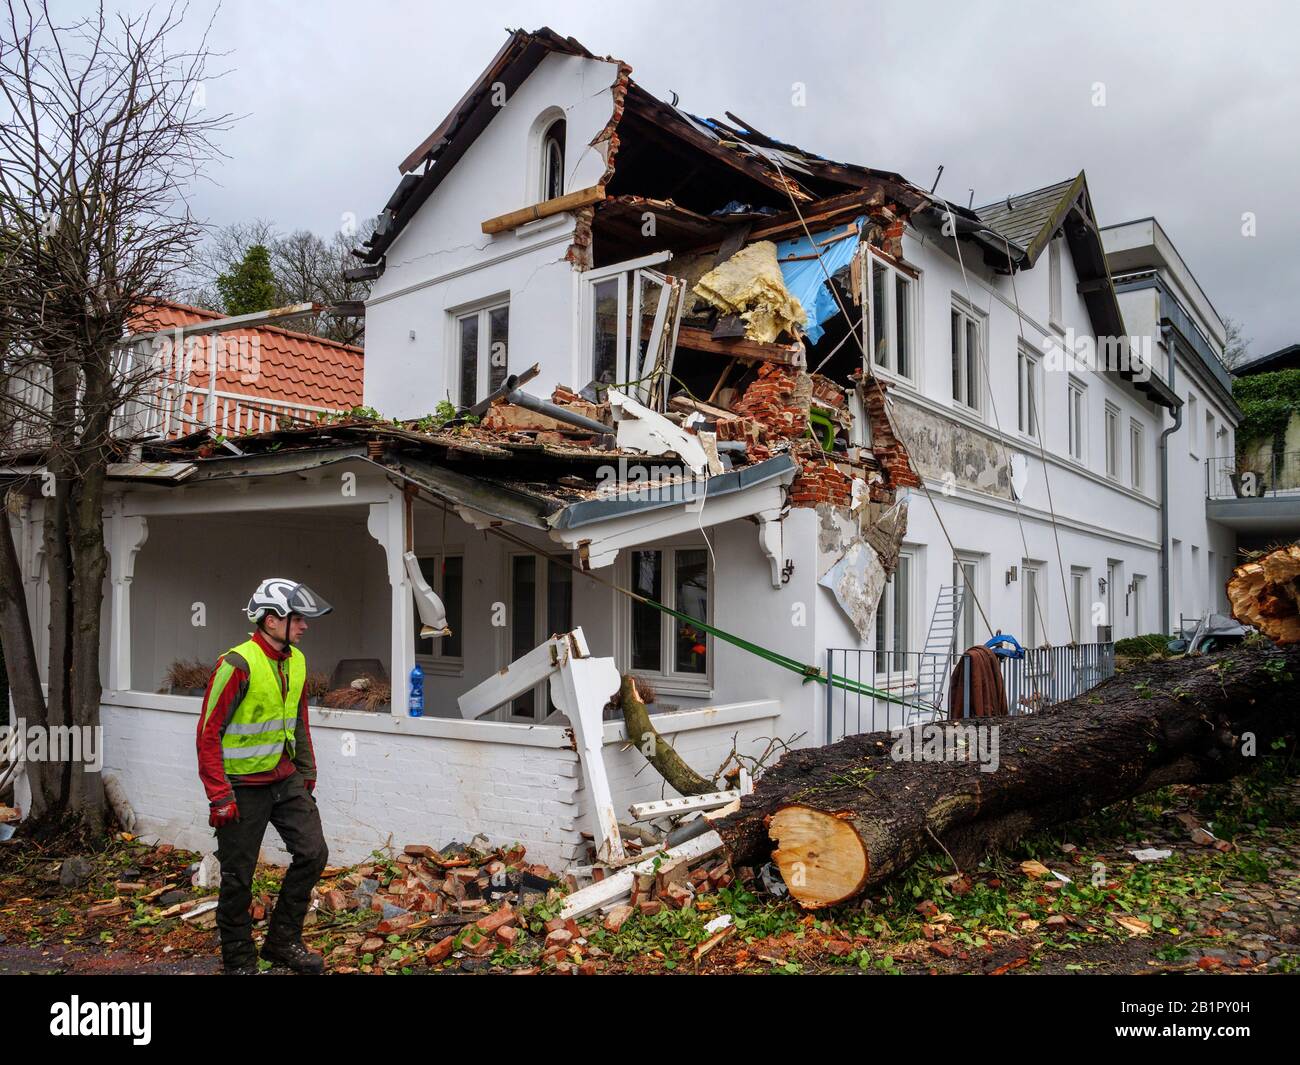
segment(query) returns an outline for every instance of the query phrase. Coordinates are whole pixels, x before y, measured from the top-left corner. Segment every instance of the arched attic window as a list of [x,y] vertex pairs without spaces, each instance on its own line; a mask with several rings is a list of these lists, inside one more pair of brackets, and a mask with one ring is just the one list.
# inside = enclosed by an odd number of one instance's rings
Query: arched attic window
[[547,127],[542,137],[539,200],[544,201],[560,197],[564,194],[566,121],[559,118]]

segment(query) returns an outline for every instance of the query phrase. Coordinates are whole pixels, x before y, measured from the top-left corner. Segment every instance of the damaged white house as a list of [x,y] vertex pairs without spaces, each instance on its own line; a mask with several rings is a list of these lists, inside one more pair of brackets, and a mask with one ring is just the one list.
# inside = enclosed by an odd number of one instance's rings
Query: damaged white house
[[[279,573],[305,581],[336,606],[303,645],[322,694],[365,675],[390,686],[387,704],[311,708],[322,814],[335,860],[356,860],[390,840],[523,842],[533,859],[560,868],[611,842],[630,804],[673,794],[607,701],[627,672],[651,689],[654,726],[700,774],[771,751],[944,711],[942,675],[920,678],[907,656],[932,645],[943,657],[1002,631],[1028,646],[1090,644],[1160,627],[1163,537],[1211,551],[1207,581],[1231,559],[1232,539],[1188,510],[1164,533],[1159,457],[1182,400],[1172,387],[1160,320],[1145,321],[1152,360],[1091,367],[1058,359],[1067,342],[1127,335],[1086,183],[1078,178],[974,211],[948,204],[894,173],[829,161],[762,134],[736,116],[703,120],[646,92],[624,65],[549,31],[515,32],[443,122],[408,156],[358,271],[374,280],[366,306],[364,402],[392,420],[283,421],[214,451],[209,431],[174,440],[125,440],[105,519],[112,562],[103,625],[105,758],[145,832],[203,849],[212,841],[193,753],[199,695],[164,689],[173,662],[208,662],[246,636],[242,607],[260,578]],[[897,696],[866,719],[833,716],[826,682],[831,648],[858,654],[846,696],[879,686]],[[43,587],[40,492],[30,491],[15,524],[39,643]],[[407,714],[409,677],[423,669],[424,716]],[[1219,423],[1231,433],[1235,407],[1216,395]],[[431,416],[445,400],[457,415]]]

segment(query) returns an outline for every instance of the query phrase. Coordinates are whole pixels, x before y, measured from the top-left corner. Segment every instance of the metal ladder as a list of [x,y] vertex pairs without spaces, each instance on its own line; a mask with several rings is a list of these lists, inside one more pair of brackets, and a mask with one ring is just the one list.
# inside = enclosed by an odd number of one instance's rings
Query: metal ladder
[[917,686],[918,701],[928,704],[941,712],[943,698],[952,667],[957,626],[964,606],[965,585],[942,585],[939,591],[918,669]]

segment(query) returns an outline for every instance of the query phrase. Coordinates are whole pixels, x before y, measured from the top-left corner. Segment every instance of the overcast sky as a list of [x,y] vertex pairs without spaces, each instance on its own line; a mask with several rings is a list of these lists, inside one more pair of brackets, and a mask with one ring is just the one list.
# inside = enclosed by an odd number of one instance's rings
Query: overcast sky
[[[214,161],[194,206],[215,225],[261,217],[288,229],[335,230],[344,213],[375,214],[397,183],[399,161],[433,129],[502,44],[506,28],[549,27],[632,65],[634,78],[657,96],[676,91],[685,110],[717,116],[730,109],[765,132],[832,158],[900,172],[928,189],[940,164],[945,166],[939,193],[978,205],[1086,171],[1101,224],[1156,215],[1222,315],[1240,319],[1257,355],[1300,340],[1293,310],[1300,281],[1300,218],[1291,204],[1300,161],[1300,87],[1296,59],[1300,13],[1288,5],[1256,3],[973,3],[784,2],[526,3],[228,0],[216,12],[211,41],[232,72],[208,88],[208,107],[248,115],[222,140],[228,159]],[[200,25],[216,6],[193,0],[187,21]],[[84,0],[60,0],[58,13],[70,16]],[[1244,213],[1255,217],[1256,236],[1242,236]],[[795,82],[805,85],[806,105],[793,102]]]

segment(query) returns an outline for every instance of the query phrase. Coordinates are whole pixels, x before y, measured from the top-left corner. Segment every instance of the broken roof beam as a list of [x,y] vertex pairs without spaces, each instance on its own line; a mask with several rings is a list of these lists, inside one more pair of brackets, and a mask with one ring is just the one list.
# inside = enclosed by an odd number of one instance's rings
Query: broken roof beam
[[175,336],[179,334],[186,337],[197,336],[243,328],[251,328],[267,325],[274,325],[287,320],[315,315],[325,310],[326,305],[312,302],[288,305],[236,316],[197,321],[193,323],[133,334],[128,339],[133,342],[157,336]]
[[513,230],[529,222],[582,208],[597,203],[605,198],[604,186],[598,185],[579,190],[485,220],[481,225],[482,233],[492,235]]
[[659,100],[632,81],[625,102],[625,113],[638,114],[661,130],[716,159],[767,187],[802,202],[810,202],[815,198],[792,179],[784,178],[774,170],[759,162],[756,157],[723,146],[718,139],[705,133],[675,108]]
[[784,366],[802,368],[806,360],[803,344],[797,343],[786,345],[749,340],[744,338],[724,339],[715,339],[707,329],[682,325],[678,333],[678,347],[686,349],[751,361],[771,362]]

